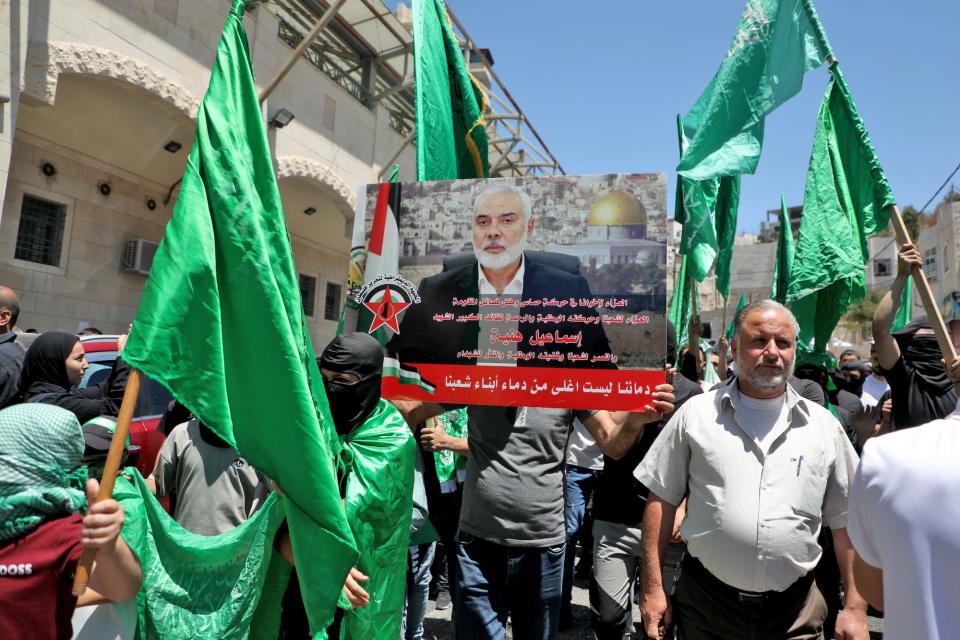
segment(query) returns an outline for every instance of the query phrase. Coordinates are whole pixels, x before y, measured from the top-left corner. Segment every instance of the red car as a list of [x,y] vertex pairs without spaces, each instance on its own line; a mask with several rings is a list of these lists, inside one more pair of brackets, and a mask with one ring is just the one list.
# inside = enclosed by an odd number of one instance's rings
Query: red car
[[[152,379],[142,376],[139,396],[130,427],[131,449],[127,464],[137,467],[145,478],[152,473],[157,456],[165,437],[158,429],[160,419],[172,397],[165,387]],[[78,386],[84,388],[105,381],[117,356],[117,336],[113,335],[82,336],[81,340],[90,366]]]

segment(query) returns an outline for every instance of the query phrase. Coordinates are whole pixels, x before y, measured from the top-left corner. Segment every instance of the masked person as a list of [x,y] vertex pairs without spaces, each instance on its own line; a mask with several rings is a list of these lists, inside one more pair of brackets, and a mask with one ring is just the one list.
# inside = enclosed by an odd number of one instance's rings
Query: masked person
[[383,354],[380,344],[367,333],[351,333],[336,338],[326,347],[319,360],[331,413],[341,446],[337,467],[348,522],[355,537],[360,555],[355,571],[371,576],[364,590],[356,583],[346,585],[347,596],[354,607],[339,617],[328,637],[348,639],[398,638],[403,611],[412,502],[415,441],[404,419],[394,406],[380,396]]
[[92,505],[84,516],[89,499],[96,496],[99,487],[82,464],[84,440],[80,425],[73,414],[57,407],[21,404],[0,411],[0,603],[0,639],[58,640],[72,637],[71,618],[78,599],[70,593],[79,557],[85,548],[98,550],[89,579],[90,588],[108,600],[123,601],[134,597],[140,587],[142,575],[139,561],[120,534],[125,512],[115,499],[107,499]]
[[890,290],[881,300],[874,317],[873,332],[879,366],[884,370],[891,394],[893,428],[898,429],[920,425],[952,415],[958,397],[941,361],[943,357],[928,320],[924,319],[910,323],[897,332],[892,332],[893,322],[902,300],[904,288],[909,285],[909,272],[916,267],[922,267],[922,256],[913,244],[904,244],[898,254],[898,274]]

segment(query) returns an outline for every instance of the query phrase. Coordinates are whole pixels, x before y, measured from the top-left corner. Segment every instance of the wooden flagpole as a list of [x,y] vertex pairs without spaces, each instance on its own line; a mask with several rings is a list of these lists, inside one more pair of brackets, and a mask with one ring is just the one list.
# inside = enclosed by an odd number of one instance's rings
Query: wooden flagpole
[[[132,369],[130,373],[126,384],[116,427],[114,431],[96,501],[108,499],[112,496],[116,478],[118,474],[123,455],[131,421],[138,400],[141,378],[141,373],[136,369]],[[78,564],[72,589],[72,595],[77,596],[83,595],[87,587],[92,566],[96,553],[96,549],[84,549]]]
[[[926,276],[921,266],[918,265],[912,269],[911,275],[920,296],[945,361],[948,365],[958,355],[953,342]],[[896,238],[900,245],[913,243],[898,207],[893,205],[890,220],[893,226]],[[960,393],[960,384],[955,383],[955,387]]]

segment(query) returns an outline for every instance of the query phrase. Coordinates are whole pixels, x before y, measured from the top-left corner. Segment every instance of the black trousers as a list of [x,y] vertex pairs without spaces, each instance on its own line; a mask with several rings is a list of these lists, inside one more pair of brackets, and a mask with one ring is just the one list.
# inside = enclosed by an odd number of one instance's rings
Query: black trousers
[[699,561],[688,554],[684,561],[674,600],[674,616],[677,622],[678,640],[728,640],[732,638],[746,640],[823,640],[823,626],[827,607],[810,573],[798,580],[784,591],[756,593],[740,591],[726,584],[711,574]]

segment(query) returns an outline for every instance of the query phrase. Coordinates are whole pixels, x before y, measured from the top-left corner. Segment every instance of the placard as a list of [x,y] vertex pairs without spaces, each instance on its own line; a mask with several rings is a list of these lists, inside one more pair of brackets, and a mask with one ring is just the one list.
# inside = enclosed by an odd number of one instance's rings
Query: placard
[[384,397],[446,403],[623,410],[640,409],[650,402],[654,387],[664,381],[667,259],[666,174],[654,173],[471,180],[368,185],[360,191],[351,262],[351,296],[362,328],[380,337],[385,346]]

